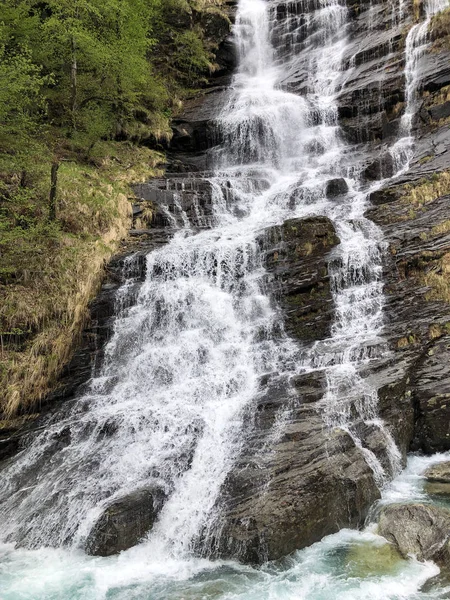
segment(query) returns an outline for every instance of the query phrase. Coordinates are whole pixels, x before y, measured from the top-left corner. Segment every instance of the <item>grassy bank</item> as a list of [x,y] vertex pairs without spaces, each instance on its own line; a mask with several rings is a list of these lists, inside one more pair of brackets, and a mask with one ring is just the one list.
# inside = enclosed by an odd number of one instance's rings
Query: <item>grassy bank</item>
[[[136,148],[129,144],[108,142],[103,149],[104,155],[97,149],[96,164],[80,164],[73,160],[62,161],[59,168],[56,202],[56,219],[45,219],[51,178],[35,181],[31,189],[23,188],[23,193],[16,194],[3,204],[0,222],[1,231],[0,312],[0,369],[1,409],[6,417],[30,410],[49,392],[62,368],[70,358],[88,314],[88,303],[95,295],[101,282],[104,266],[127,233],[131,220],[130,183],[142,181],[158,174],[157,165],[161,158],[160,154],[144,148]],[[51,165],[43,161],[38,167],[49,174]]]
[[88,304],[100,285],[104,266],[127,233],[131,220],[131,184],[162,174],[157,168],[171,135],[170,120],[182,110],[183,100],[197,91],[216,68],[215,53],[221,40],[229,33],[230,24],[220,0],[100,0],[44,0],[4,0],[0,30],[0,421],[33,411],[51,389],[75,347],[87,316]]

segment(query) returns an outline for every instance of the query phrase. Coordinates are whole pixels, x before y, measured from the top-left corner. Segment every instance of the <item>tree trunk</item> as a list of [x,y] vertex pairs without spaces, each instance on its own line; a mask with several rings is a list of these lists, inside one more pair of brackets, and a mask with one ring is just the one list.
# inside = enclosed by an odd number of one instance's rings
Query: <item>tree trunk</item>
[[60,166],[59,162],[53,162],[51,169],[51,184],[49,198],[49,220],[52,221],[56,220],[56,210],[57,188],[57,179],[59,167]]
[[77,50],[76,41],[74,36],[72,36],[71,41],[72,58],[71,67],[71,107],[72,127],[75,132],[76,129],[76,122],[77,96]]

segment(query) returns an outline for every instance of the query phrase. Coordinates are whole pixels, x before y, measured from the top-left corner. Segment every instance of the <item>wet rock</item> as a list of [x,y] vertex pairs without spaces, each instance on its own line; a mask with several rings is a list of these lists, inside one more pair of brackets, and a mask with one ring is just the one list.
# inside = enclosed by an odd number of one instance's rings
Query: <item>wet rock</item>
[[450,498],[450,462],[443,462],[431,466],[425,471],[424,476],[426,480],[424,487],[425,490],[428,495],[448,499]]
[[395,504],[383,508],[380,514],[378,530],[381,535],[394,544],[405,559],[411,554],[416,556],[418,560],[432,560],[447,563],[450,559],[450,550],[448,545],[450,537],[450,510],[438,506],[421,504]]
[[[380,394],[380,411],[384,419],[392,425],[391,429],[402,449],[410,447],[430,453],[450,449],[450,383],[448,373],[450,339],[446,325],[450,320],[450,306],[446,299],[445,257],[450,250],[450,237],[446,227],[449,197],[439,195],[445,188],[445,178],[441,179],[433,172],[424,178],[429,162],[432,166],[436,162],[432,159],[421,165],[413,166],[410,172],[404,174],[402,183],[378,191],[374,199],[377,205],[367,213],[368,217],[381,227],[389,248],[384,256],[384,274],[386,301],[385,313],[388,325],[383,333],[390,349],[390,355],[371,366],[374,381],[381,390],[387,381],[390,387]],[[424,186],[425,201],[415,205],[410,194],[418,186]],[[434,139],[440,139],[442,133],[434,133]],[[437,288],[429,287],[434,281]],[[411,429],[411,410],[413,414]]]
[[370,194],[370,201],[373,205],[377,206],[382,204],[386,204],[398,200],[398,195],[394,189],[384,188],[386,189],[377,190]]
[[443,462],[431,466],[425,471],[424,475],[428,482],[439,483],[450,484],[450,462]]
[[96,556],[111,556],[136,545],[152,528],[162,502],[161,493],[144,489],[135,492],[126,497],[116,501],[105,510],[91,531],[86,542],[86,550],[88,554]]
[[433,92],[441,89],[450,84],[450,53],[444,49],[443,51],[439,52],[426,53],[421,62],[421,72],[423,89],[427,92]]
[[450,335],[445,335],[434,344],[428,351],[416,373],[415,384],[415,395],[417,399],[417,437],[422,448],[428,453],[450,450],[450,373],[449,369],[450,359]]
[[388,153],[386,153],[378,158],[366,167],[363,174],[366,179],[370,181],[374,181],[386,178],[392,177],[396,172],[394,161],[392,155]]
[[432,119],[438,121],[441,119],[444,119],[450,116],[450,101],[448,101],[440,105],[431,107],[429,111],[430,114]]
[[450,499],[450,484],[446,483],[436,483],[426,482],[424,486],[424,490],[427,495],[432,499],[434,499],[438,501],[443,499],[447,501]]
[[[322,400],[327,386],[324,371],[318,370],[297,376],[288,382],[274,378],[265,381],[257,406],[256,416],[249,416],[246,431],[247,442],[225,482],[218,503],[220,526],[207,536],[206,553],[222,557],[236,557],[246,562],[256,563],[279,558],[313,543],[343,527],[356,527],[364,522],[369,506],[380,496],[372,471],[365,461],[364,455],[348,433],[337,428],[328,428],[324,425]],[[270,276],[269,283],[276,292],[279,305],[283,308],[286,330],[306,346],[328,335],[332,314],[332,307],[327,268],[328,255],[339,241],[328,218],[316,217],[307,219],[292,219],[277,227],[268,229],[259,241],[266,254],[266,263]],[[383,446],[375,431],[365,431],[361,422],[361,431],[367,445]],[[276,429],[281,418],[283,427]]]
[[363,523],[370,504],[380,496],[374,481],[372,472],[365,462],[362,452],[356,447],[348,434],[338,429],[326,431],[317,407],[310,403],[306,406],[298,405],[285,427],[282,437],[269,445],[261,445],[259,453],[245,451],[225,482],[220,519],[220,537],[211,539],[207,550],[216,556],[238,558],[246,562],[258,563],[283,557],[297,549],[305,547],[344,527],[356,527]]
[[345,195],[348,191],[348,185],[344,178],[338,178],[334,179],[328,181],[326,185],[326,197],[330,199],[334,199],[340,196]]
[[285,326],[290,335],[303,342],[322,339],[328,335],[333,317],[333,307],[327,263],[329,253],[339,242],[332,223],[327,217],[312,217],[305,219],[292,219],[285,222],[282,227],[270,228],[260,239],[260,244],[266,248],[266,262],[275,294],[284,312]]

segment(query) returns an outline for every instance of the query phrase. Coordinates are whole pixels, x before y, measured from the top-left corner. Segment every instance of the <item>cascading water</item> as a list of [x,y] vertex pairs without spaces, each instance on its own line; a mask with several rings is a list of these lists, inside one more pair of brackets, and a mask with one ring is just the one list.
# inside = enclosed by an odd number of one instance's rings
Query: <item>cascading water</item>
[[[179,205],[180,219],[173,219],[172,226],[182,226],[168,245],[147,255],[146,277],[132,306],[129,294],[135,294],[132,277],[118,293],[118,315],[100,375],[92,381],[89,391],[54,416],[45,429],[2,473],[2,540],[34,549],[50,546],[71,550],[14,550],[4,545],[7,568],[0,576],[8,590],[4,598],[86,598],[230,598],[407,598],[392,593],[395,574],[380,582],[341,583],[336,549],[357,543],[381,544],[374,535],[343,532],[299,554],[278,571],[250,569],[231,563],[214,563],[194,558],[203,530],[212,522],[218,493],[245,440],[244,417],[258,395],[261,375],[274,372],[287,386],[290,376],[312,370],[324,370],[329,387],[322,402],[326,425],[345,429],[364,454],[380,486],[399,471],[401,459],[389,432],[377,415],[377,393],[362,377],[359,369],[385,350],[382,335],[384,302],[381,275],[383,241],[377,228],[364,217],[368,195],[359,176],[361,167],[351,148],[341,140],[336,97],[345,80],[343,59],[347,46],[348,9],[337,0],[314,0],[303,3],[300,17],[293,13],[281,24],[276,18],[276,8],[264,0],[240,0],[235,30],[240,66],[218,123],[224,143],[214,157],[215,171],[209,182],[212,192],[212,228],[197,233]],[[283,333],[279,315],[264,291],[264,268],[257,238],[265,228],[283,223],[287,218],[326,214],[333,222],[341,242],[329,262],[336,313],[331,337],[317,343],[306,353]],[[141,489],[150,489],[163,508],[151,533],[142,544],[114,559],[90,559],[80,552],[101,512],[113,501]],[[308,79],[303,96],[287,92],[282,85],[292,67],[287,53],[303,52],[308,58]],[[408,580],[410,598],[436,570],[433,566],[403,562],[398,569]],[[383,465],[357,433],[360,422],[375,427],[384,438],[388,461]],[[326,198],[327,181],[344,177],[348,190],[337,202]],[[46,588],[36,584],[30,562],[37,558]],[[415,87],[410,83],[408,111],[413,111]],[[44,571],[46,562],[53,561],[56,571]],[[31,597],[23,594],[31,584]],[[22,575],[11,577],[12,568]]]
[[418,10],[423,10],[424,19],[413,25],[407,34],[405,45],[405,101],[406,107],[401,119],[400,130],[401,137],[392,148],[391,152],[396,164],[398,172],[403,172],[407,170],[414,153],[414,138],[412,134],[413,122],[419,108],[418,104],[419,100],[418,92],[420,83],[420,61],[427,49],[429,42],[429,30],[431,22],[433,16],[448,7],[448,0],[424,0],[423,7],[419,5]]

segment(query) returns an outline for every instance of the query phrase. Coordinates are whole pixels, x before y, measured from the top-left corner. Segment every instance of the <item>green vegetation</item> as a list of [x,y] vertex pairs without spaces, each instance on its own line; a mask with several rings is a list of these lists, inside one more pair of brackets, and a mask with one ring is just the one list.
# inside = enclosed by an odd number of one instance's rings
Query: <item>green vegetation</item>
[[21,411],[28,411],[48,392],[70,354],[86,318],[87,306],[101,280],[103,266],[126,233],[130,222],[130,184],[158,174],[157,165],[164,159],[160,152],[171,137],[170,118],[180,110],[183,98],[201,85],[214,67],[214,52],[219,34],[229,28],[229,21],[219,9],[220,0],[3,0],[0,16],[0,390],[0,411],[9,417]]

